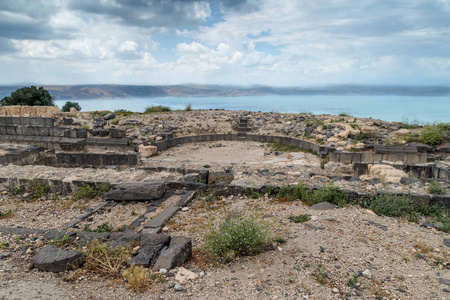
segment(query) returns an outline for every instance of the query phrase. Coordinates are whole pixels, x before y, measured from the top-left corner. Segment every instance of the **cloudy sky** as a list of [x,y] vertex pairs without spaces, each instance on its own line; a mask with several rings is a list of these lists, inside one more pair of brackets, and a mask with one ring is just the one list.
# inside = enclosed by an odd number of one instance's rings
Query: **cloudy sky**
[[302,86],[340,84],[382,84],[431,85],[450,84],[450,0],[388,0],[217,0],[205,1],[183,0],[0,0],[0,84],[93,84],[102,83],[125,84],[214,84],[292,86]]

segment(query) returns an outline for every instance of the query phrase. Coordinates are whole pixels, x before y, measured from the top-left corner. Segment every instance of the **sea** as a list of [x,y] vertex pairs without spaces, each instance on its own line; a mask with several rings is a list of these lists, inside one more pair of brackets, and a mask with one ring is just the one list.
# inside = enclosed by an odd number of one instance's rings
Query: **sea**
[[[269,95],[263,96],[217,97],[177,97],[143,98],[97,99],[69,100],[79,103],[83,111],[109,110],[113,111],[121,109],[136,112],[143,112],[147,107],[160,105],[169,107],[173,110],[183,110],[189,105],[194,109],[219,109],[287,113],[298,113],[329,114],[334,115],[345,114],[356,117],[370,118],[388,121],[419,122],[425,123],[438,122],[450,122],[450,96],[407,96],[385,95],[376,96],[364,95]],[[56,105],[61,108],[67,100],[55,100]]]

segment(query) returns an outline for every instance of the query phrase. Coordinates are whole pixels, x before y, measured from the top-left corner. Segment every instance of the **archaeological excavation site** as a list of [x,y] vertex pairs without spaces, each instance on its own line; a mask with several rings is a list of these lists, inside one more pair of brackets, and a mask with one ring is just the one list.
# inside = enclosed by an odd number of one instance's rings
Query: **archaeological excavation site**
[[[420,125],[338,115],[289,114],[241,111],[201,110],[137,113],[128,111],[62,112],[56,107],[4,106],[0,111],[0,299],[272,299],[450,299],[450,125],[439,124]],[[443,139],[435,139],[436,131],[443,135]]]

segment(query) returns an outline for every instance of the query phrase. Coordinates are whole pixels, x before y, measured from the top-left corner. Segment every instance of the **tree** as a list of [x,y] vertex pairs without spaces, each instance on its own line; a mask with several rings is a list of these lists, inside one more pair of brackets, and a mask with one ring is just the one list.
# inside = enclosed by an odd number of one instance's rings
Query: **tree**
[[69,112],[71,107],[74,107],[77,111],[81,111],[81,106],[76,102],[67,101],[64,105],[61,110],[63,112]]
[[22,87],[11,93],[11,96],[6,96],[0,100],[0,106],[20,105],[35,106],[54,106],[54,99],[47,90],[42,87],[37,88],[34,86],[29,87]]

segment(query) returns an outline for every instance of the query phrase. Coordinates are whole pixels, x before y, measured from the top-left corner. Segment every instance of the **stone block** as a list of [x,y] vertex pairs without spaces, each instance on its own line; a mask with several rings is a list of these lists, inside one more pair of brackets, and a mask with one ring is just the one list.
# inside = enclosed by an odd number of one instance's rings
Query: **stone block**
[[71,251],[61,250],[54,246],[46,246],[38,251],[33,258],[33,265],[40,270],[44,271],[57,272],[62,272],[70,270],[78,267],[82,265],[84,261],[83,258],[83,253],[75,250]]
[[38,127],[38,132],[39,136],[49,136],[49,131],[47,127],[40,127],[39,129]]
[[77,138],[87,138],[87,130],[85,129],[77,129]]
[[158,148],[159,147],[153,146],[149,146],[139,145],[138,150],[141,156],[142,157],[147,158],[157,154]]
[[104,165],[128,165],[128,155],[126,154],[101,154],[101,158],[103,166]]
[[45,126],[48,127],[54,127],[53,118],[45,118]]
[[38,118],[34,118],[36,122],[36,125],[40,127],[45,127],[46,125],[46,118],[36,117]]
[[146,228],[154,228],[163,227],[172,217],[181,208],[178,206],[169,206],[163,211],[143,227]]
[[344,153],[340,153],[340,162],[346,164],[351,164],[352,162],[353,153],[346,153],[342,152]]
[[368,163],[373,163],[374,161],[374,153],[368,152],[362,152],[361,155],[361,162]]
[[139,158],[138,154],[129,154],[127,155],[128,165],[131,166],[138,165],[139,163]]
[[12,117],[11,120],[11,124],[13,125],[17,125],[15,126],[21,125],[20,122],[20,117]]
[[184,262],[186,262],[192,255],[192,242],[190,238],[177,236],[171,238],[169,248],[163,252],[161,254],[155,264],[154,267],[155,270],[158,270],[162,268],[169,270],[173,269],[173,268],[182,266]]
[[128,183],[121,183],[116,185],[109,191],[101,197],[106,200],[121,201],[142,201],[155,200],[160,199],[166,188],[165,183],[151,182],[130,182]]
[[134,265],[137,266],[142,266],[148,268],[156,257],[165,246],[169,245],[170,241],[170,236],[163,234],[141,234],[141,240],[142,246],[138,254],[131,259],[127,264],[130,266]]

